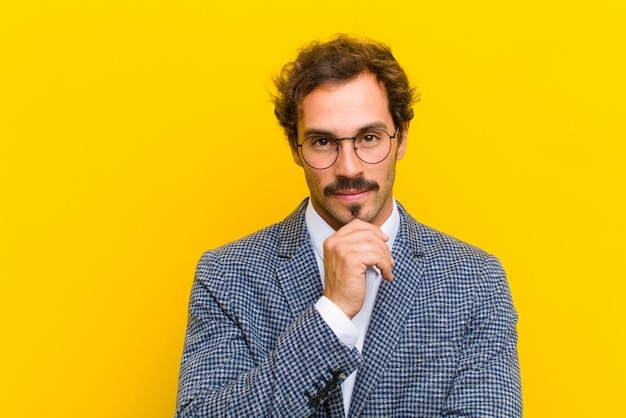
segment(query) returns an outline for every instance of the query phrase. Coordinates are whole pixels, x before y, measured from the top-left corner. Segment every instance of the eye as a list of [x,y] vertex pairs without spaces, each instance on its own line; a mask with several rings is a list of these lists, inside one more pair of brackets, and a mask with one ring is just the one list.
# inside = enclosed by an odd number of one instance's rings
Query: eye
[[333,151],[336,147],[335,141],[327,137],[309,137],[306,141],[310,146],[312,148],[316,150],[327,150],[332,149]]
[[366,131],[359,134],[357,138],[358,146],[373,146],[379,144],[383,137],[384,133],[374,130],[375,131]]

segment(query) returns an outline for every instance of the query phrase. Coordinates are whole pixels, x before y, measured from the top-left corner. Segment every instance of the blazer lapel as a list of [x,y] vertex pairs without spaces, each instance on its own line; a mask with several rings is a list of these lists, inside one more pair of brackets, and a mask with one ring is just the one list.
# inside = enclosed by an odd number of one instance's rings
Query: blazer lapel
[[294,319],[298,318],[306,308],[317,301],[323,292],[322,285],[317,263],[305,222],[304,216],[307,200],[305,200],[292,214],[285,219],[281,225],[279,241],[278,255],[280,259],[277,265],[276,272]]
[[414,220],[408,216],[398,203],[401,217],[400,229],[393,246],[392,253],[395,263],[393,267],[393,274],[394,280],[390,282],[382,281],[364,343],[362,366],[358,372],[348,417],[359,417],[365,407],[368,396],[375,388],[386,368],[388,360],[395,349],[404,329],[406,318],[414,304],[417,293],[419,283],[423,274],[423,267],[417,260],[420,254],[421,245]]
[[[275,270],[294,320],[298,318],[310,305],[318,300],[324,292],[315,255],[305,221],[305,212],[308,198],[289,216],[281,224],[278,253],[279,260]],[[335,390],[329,396],[324,403],[323,409],[318,410],[313,416],[324,416],[336,418],[345,418],[342,394],[341,390]]]

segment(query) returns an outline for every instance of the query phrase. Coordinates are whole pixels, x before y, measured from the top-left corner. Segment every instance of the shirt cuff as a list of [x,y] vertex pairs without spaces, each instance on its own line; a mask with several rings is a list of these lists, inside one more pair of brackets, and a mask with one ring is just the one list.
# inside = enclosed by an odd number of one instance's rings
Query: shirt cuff
[[360,334],[358,329],[355,325],[339,307],[326,297],[323,296],[316,302],[315,307],[318,311],[324,320],[339,339],[350,348],[354,348]]

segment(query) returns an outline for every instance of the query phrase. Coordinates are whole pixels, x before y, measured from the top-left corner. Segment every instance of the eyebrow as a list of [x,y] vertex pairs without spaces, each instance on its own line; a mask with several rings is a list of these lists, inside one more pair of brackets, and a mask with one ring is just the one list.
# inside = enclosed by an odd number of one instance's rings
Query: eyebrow
[[[313,128],[308,128],[303,133],[303,137],[306,138],[312,136],[326,136],[332,138],[338,138],[340,137],[335,135],[331,132],[326,130]],[[376,122],[363,126],[357,130],[355,135],[361,132],[365,131],[369,129],[382,129],[386,131],[388,129],[385,123],[381,121]]]

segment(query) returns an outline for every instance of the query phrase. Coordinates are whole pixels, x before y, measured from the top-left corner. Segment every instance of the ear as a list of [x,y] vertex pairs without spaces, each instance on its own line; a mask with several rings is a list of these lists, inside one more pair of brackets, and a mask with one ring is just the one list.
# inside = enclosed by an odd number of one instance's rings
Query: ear
[[292,155],[294,161],[298,166],[303,167],[303,163],[298,149],[292,142],[290,145],[290,147]]
[[398,138],[398,148],[396,154],[396,159],[399,160],[403,158],[406,152],[407,145],[408,139],[409,126],[409,122],[406,121],[402,123],[400,138]]

